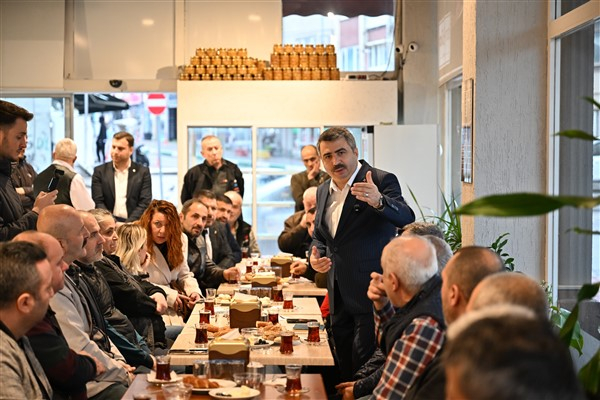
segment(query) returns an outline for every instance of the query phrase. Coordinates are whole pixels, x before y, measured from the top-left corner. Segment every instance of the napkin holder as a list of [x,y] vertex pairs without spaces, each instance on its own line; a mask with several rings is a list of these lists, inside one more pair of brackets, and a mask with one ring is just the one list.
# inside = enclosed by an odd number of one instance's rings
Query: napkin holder
[[280,256],[276,256],[271,258],[271,266],[277,266],[281,267],[282,272],[282,276],[283,278],[288,277],[291,275],[290,271],[290,267],[293,262],[293,258],[292,257]]
[[251,283],[252,287],[273,287],[277,285],[277,278],[274,274],[272,275],[256,275],[251,279]]
[[255,327],[256,321],[260,320],[261,314],[261,303],[258,301],[240,302],[232,302],[230,305],[230,328],[240,328]]
[[250,353],[250,348],[248,340],[241,338],[232,339],[216,338],[209,344],[208,353],[209,360],[217,360],[221,359],[228,360],[233,360],[240,359],[244,360],[244,365],[248,365]]

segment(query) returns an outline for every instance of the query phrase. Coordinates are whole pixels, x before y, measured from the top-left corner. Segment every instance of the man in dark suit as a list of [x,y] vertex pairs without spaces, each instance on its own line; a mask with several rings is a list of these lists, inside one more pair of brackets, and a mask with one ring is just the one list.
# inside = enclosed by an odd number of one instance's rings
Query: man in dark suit
[[323,164],[331,178],[317,188],[317,211],[310,258],[311,265],[316,272],[328,273],[327,282],[330,305],[332,331],[342,380],[350,378],[363,363],[367,361],[375,349],[376,343],[372,305],[367,296],[371,272],[382,272],[380,261],[383,248],[396,234],[397,229],[415,220],[414,213],[403,199],[399,183],[395,175],[372,167],[363,160],[358,161],[358,150],[353,136],[346,128],[334,127],[323,132],[318,141],[318,148]]
[[99,166],[95,167],[92,178],[92,197],[97,208],[101,208],[109,210],[118,222],[129,222],[138,220],[152,200],[151,176],[148,168],[131,160],[134,148],[134,137],[128,132],[119,132],[113,136],[111,151],[112,162],[108,162]]
[[201,234],[204,238],[208,257],[213,260],[215,264],[224,269],[230,268],[241,261],[241,250],[230,230],[228,225],[217,220],[217,204],[216,195],[210,190],[203,189],[198,192],[197,197],[200,201],[208,210],[205,228]]

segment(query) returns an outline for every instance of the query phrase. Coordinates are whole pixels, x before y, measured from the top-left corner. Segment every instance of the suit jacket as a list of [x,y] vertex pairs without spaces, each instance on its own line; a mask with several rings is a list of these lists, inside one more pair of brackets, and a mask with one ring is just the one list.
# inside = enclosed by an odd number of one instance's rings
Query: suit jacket
[[[152,199],[152,195],[151,176],[148,168],[135,162],[131,162],[128,172],[127,195],[126,206],[128,214],[126,221],[129,222],[138,220],[150,203]],[[97,208],[108,209],[112,214],[115,204],[115,193],[114,170],[112,161],[94,168],[92,179],[92,197]]]
[[329,178],[329,176],[326,172],[321,170],[318,175],[314,178],[310,180],[308,178],[308,171],[303,171],[292,175],[290,183],[291,190],[295,203],[295,211],[299,211],[304,210],[303,197],[304,191],[310,187],[318,186]]
[[317,188],[317,211],[315,219],[315,228],[311,247],[316,246],[322,256],[328,256],[332,261],[332,268],[328,274],[328,289],[331,313],[335,310],[334,287],[336,283],[347,311],[354,314],[372,312],[372,303],[366,295],[369,285],[371,272],[382,272],[380,261],[382,250],[396,234],[397,229],[415,220],[414,212],[404,201],[397,177],[393,174],[372,167],[361,159],[362,166],[355,178],[355,182],[363,181],[367,171],[371,171],[373,181],[384,198],[384,208],[380,211],[364,202],[358,200],[350,193],[346,196],[335,237],[331,237],[324,215],[329,195],[329,180]]
[[[212,250],[212,260],[220,267],[225,269],[236,265],[236,263],[241,261],[241,251],[230,230],[229,226],[219,221],[215,221],[213,225],[209,229],[209,233]],[[231,247],[233,246],[237,247],[237,250]]]

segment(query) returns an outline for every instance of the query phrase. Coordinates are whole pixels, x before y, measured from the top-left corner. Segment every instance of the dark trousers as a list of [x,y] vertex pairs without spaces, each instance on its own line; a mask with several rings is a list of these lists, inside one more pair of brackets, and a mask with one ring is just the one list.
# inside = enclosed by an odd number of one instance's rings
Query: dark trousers
[[331,326],[340,372],[341,382],[351,381],[354,374],[359,368],[369,360],[376,348],[376,340],[373,313],[350,313],[346,308],[342,297],[338,291],[337,282],[334,289],[335,299],[334,306],[334,311],[331,315]]

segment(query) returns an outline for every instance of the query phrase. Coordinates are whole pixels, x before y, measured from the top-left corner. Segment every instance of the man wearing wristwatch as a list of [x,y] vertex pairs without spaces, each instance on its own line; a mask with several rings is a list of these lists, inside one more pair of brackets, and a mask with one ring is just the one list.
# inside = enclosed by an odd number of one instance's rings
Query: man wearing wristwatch
[[310,253],[311,265],[316,272],[328,273],[327,282],[330,305],[332,331],[342,379],[350,379],[360,366],[367,361],[376,348],[376,342],[372,304],[367,295],[372,272],[382,273],[380,259],[384,247],[396,235],[397,229],[415,220],[414,213],[404,200],[398,180],[394,174],[371,167],[365,160],[358,160],[358,150],[353,136],[346,128],[332,127],[321,133],[317,146],[325,169],[332,178],[319,186],[317,192],[317,210]]

